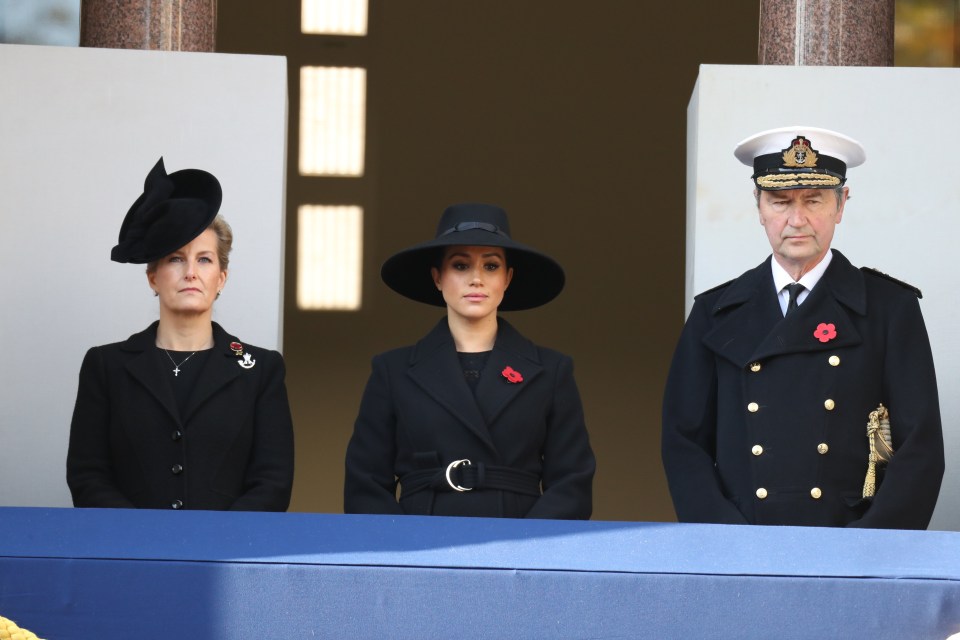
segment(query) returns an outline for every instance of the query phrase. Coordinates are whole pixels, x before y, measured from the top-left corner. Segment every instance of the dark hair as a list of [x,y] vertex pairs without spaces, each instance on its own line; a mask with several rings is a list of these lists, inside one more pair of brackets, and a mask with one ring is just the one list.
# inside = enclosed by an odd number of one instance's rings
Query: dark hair
[[[440,270],[442,269],[444,256],[449,249],[453,246],[458,246],[456,245],[437,247],[436,252],[432,260],[432,266]],[[511,263],[509,250],[503,247],[494,247],[501,249],[504,254],[505,267],[509,267],[510,263]],[[483,245],[475,245],[479,247]],[[473,245],[465,245],[468,246],[475,246]]]

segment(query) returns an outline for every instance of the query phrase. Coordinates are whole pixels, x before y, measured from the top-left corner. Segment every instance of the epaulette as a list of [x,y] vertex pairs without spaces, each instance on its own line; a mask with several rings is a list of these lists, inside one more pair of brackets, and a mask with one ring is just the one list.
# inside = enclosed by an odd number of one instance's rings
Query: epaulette
[[899,285],[915,293],[917,297],[922,299],[922,291],[916,287],[895,278],[885,273],[869,267],[861,267],[862,271],[889,281]]
[[728,281],[707,290],[701,292],[695,295],[694,298],[695,300],[703,296],[714,292],[724,288],[728,286],[736,279],[732,279]]

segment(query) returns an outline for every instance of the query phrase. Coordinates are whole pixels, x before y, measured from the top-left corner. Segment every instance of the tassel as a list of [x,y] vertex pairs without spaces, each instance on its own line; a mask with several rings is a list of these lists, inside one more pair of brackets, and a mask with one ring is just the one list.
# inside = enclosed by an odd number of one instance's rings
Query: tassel
[[888,463],[893,456],[892,437],[888,411],[881,403],[876,410],[869,413],[867,427],[867,435],[869,446],[868,467],[862,494],[862,498],[871,498],[875,496],[876,490],[876,468],[878,463]]
[[871,451],[868,458],[868,467],[862,494],[862,498],[871,498],[875,496],[876,482],[876,457],[873,439],[871,436],[870,441],[870,445]]
[[13,621],[0,615],[0,640],[41,640],[33,633],[28,630],[17,626]]

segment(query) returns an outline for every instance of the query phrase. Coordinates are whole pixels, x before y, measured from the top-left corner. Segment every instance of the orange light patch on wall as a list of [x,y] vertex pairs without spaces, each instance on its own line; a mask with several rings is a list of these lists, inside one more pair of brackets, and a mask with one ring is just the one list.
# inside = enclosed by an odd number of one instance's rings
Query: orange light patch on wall
[[344,67],[302,67],[300,74],[300,97],[299,170],[302,175],[323,176],[362,176],[364,171],[366,72],[363,68]]
[[362,36],[367,35],[368,0],[303,0],[301,8],[301,32],[307,34]]
[[363,210],[357,206],[338,206],[304,205],[298,208],[297,305],[302,310],[358,310],[361,305]]

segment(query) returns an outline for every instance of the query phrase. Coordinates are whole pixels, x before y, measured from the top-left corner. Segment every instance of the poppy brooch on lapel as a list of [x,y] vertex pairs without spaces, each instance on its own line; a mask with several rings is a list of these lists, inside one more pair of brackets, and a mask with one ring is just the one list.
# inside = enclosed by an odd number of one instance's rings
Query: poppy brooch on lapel
[[835,326],[833,323],[820,323],[817,327],[813,335],[817,339],[821,342],[825,343],[836,338],[837,334]]
[[250,369],[255,366],[256,360],[253,360],[250,353],[244,353],[244,346],[238,342],[231,342],[229,348],[233,351],[234,355],[243,357],[243,360],[237,360],[239,366],[245,369]]
[[523,381],[522,375],[511,367],[507,365],[502,372],[502,376],[510,383],[514,384],[519,383]]

